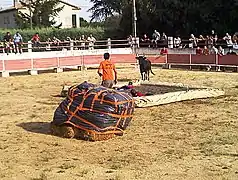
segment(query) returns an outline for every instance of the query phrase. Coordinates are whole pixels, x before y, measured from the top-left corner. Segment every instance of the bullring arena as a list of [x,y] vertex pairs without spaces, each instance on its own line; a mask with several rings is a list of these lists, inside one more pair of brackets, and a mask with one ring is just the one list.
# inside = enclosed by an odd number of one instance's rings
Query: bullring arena
[[[238,115],[237,109],[238,91],[238,74],[229,72],[211,72],[192,70],[191,66],[198,65],[192,62],[194,56],[196,61],[204,65],[210,64],[219,68],[222,62],[228,62],[227,66],[236,67],[237,56],[233,62],[228,57],[223,61],[214,56],[212,58],[197,56],[190,54],[178,55],[174,54],[163,57],[147,54],[152,62],[155,75],[151,77],[150,83],[155,84],[159,82],[165,85],[172,84],[183,85],[183,87],[207,87],[225,92],[221,96],[210,98],[204,98],[172,103],[144,108],[136,108],[131,122],[124,135],[113,138],[106,141],[91,142],[74,139],[68,139],[52,136],[49,132],[49,124],[52,120],[54,111],[64,98],[59,96],[63,86],[78,84],[86,80],[96,84],[100,83],[95,69],[102,58],[102,54],[109,50],[93,50],[85,52],[76,51],[36,53],[8,56],[1,56],[1,66],[2,76],[11,76],[6,78],[0,78],[1,94],[0,154],[0,179],[6,180],[11,179],[19,179],[42,180],[51,179],[55,180],[92,179],[107,180],[132,179],[238,179],[238,137],[237,133],[238,123],[237,119]],[[139,71],[135,64],[135,55],[129,49],[111,49],[112,59],[116,64],[118,71],[118,79],[121,84],[140,79]],[[172,66],[184,64],[188,69],[162,69],[161,66],[168,63]],[[40,72],[52,70],[59,72],[44,73]],[[30,75],[18,75],[29,71]],[[73,71],[64,71],[69,68]]]

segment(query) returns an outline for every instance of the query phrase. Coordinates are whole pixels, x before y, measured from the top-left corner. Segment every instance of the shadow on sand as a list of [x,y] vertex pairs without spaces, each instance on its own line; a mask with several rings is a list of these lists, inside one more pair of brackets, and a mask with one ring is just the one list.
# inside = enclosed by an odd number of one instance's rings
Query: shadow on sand
[[27,122],[23,123],[17,124],[17,126],[22,128],[27,131],[35,133],[45,134],[47,135],[51,135],[50,130],[50,123],[44,122]]

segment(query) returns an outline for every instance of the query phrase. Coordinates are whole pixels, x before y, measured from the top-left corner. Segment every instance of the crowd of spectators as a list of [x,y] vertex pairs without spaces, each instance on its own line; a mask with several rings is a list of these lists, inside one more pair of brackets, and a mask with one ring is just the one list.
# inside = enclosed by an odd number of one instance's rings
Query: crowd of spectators
[[22,46],[23,40],[21,34],[18,32],[16,32],[13,36],[9,33],[11,32],[7,32],[5,36],[3,38],[3,42],[1,44],[2,47],[4,47],[4,51],[8,54],[13,52],[16,53],[22,53]]
[[155,48],[170,47],[171,44],[173,48],[196,48],[196,49],[197,54],[207,54],[205,55],[212,53],[220,54],[220,55],[224,54],[224,49],[222,48],[229,48],[229,52],[227,53],[233,54],[235,54],[234,53],[232,49],[238,49],[238,33],[236,33],[232,36],[228,33],[227,33],[222,37],[218,37],[217,33],[213,29],[210,34],[206,36],[200,35],[197,37],[193,34],[191,34],[189,38],[185,39],[182,40],[180,36],[176,36],[172,39],[170,40],[167,36],[165,32],[162,33],[162,35],[156,30],[155,29],[151,37],[151,38],[146,34],[143,35],[140,39],[140,47],[150,47]]
[[[60,40],[60,39],[54,36],[53,38],[48,38],[46,42],[41,42],[41,39],[39,33],[35,33],[30,40],[32,45],[32,50],[35,51],[44,51],[44,50],[48,51],[55,50],[61,50],[68,49],[68,51],[71,47],[71,43],[73,43],[73,47],[75,50],[82,49],[82,50],[86,49],[90,49],[90,50],[94,49],[95,41],[96,43],[96,39],[91,33],[87,38],[85,35],[81,35],[78,39],[76,38],[72,40],[69,36],[64,40]],[[2,39],[0,43],[0,49],[4,52],[8,54],[11,53],[22,53],[23,51],[23,47],[24,43],[27,46],[28,42],[23,43],[23,38],[19,32],[16,32],[13,36],[8,32],[7,32]],[[28,50],[29,47],[24,47]]]
[[[232,49],[238,49],[238,33],[235,33],[232,37],[228,32],[222,37],[218,37],[217,33],[213,29],[210,34],[205,36],[201,35],[197,37],[192,33],[189,38],[182,40],[180,36],[176,36],[172,38],[168,37],[165,32],[161,33],[155,29],[150,38],[146,33],[139,39],[140,43],[140,47],[162,48],[161,50],[161,54],[165,54],[168,53],[167,48],[173,47],[174,48],[196,48],[196,53],[208,55],[213,53],[221,55],[225,54],[224,48],[229,48],[229,54],[235,54]],[[95,46],[96,38],[91,34],[87,37],[84,35],[82,35],[78,38],[72,39],[69,37],[63,40],[61,40],[55,36],[52,38],[48,38],[46,42],[41,42],[40,33],[35,33],[30,40],[32,43],[32,51],[45,51],[71,49],[73,44],[73,49],[77,50],[80,49],[82,50],[87,49],[93,50]],[[29,42],[24,43],[21,35],[18,31],[12,36],[8,31],[5,36],[2,38],[2,42],[0,44],[0,51],[8,53],[23,53],[23,44],[26,50],[30,47],[26,47]],[[134,41],[132,35],[130,35],[127,40],[130,46],[133,46]]]

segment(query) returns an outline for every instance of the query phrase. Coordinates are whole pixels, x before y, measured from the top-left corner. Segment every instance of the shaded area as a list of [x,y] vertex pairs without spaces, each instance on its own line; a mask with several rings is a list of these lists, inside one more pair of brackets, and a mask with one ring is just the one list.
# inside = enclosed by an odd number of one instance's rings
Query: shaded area
[[126,78],[119,78],[118,81],[121,82],[128,82],[133,81],[133,80],[129,78],[130,79]]
[[157,94],[163,94],[171,92],[185,91],[199,89],[197,88],[181,87],[177,86],[173,86],[159,85],[155,85],[151,84],[153,85],[145,85],[135,86],[135,89],[140,92],[144,93]]
[[49,135],[50,133],[50,123],[44,122],[26,122],[18,124],[17,125],[17,126],[22,128],[27,131],[35,133],[44,134],[45,134]]

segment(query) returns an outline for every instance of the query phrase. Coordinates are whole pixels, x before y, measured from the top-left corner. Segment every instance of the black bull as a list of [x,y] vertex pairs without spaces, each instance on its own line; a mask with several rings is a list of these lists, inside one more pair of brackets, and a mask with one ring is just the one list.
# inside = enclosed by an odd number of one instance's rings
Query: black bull
[[149,80],[150,72],[154,75],[156,75],[152,72],[151,65],[151,61],[146,58],[147,57],[141,56],[139,56],[135,58],[139,61],[140,73],[143,81],[146,80],[150,81]]

